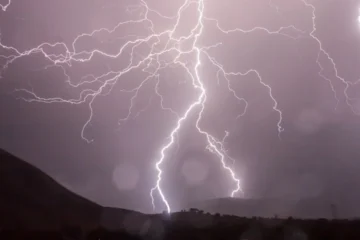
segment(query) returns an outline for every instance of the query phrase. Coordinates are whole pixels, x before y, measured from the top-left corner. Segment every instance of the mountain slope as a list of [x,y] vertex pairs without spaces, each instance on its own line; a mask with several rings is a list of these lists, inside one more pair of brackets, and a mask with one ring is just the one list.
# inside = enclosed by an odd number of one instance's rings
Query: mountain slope
[[85,228],[91,228],[99,224],[101,212],[101,207],[69,191],[43,172],[5,151],[0,149],[0,227],[17,227],[45,229],[52,228],[58,228],[67,225],[79,225]]

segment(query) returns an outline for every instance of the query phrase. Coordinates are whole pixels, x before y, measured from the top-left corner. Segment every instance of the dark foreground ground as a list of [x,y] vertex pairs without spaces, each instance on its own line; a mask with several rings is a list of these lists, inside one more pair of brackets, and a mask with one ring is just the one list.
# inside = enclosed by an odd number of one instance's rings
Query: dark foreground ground
[[309,240],[313,239],[326,240],[348,240],[352,239],[360,240],[360,220],[329,220],[321,219],[317,220],[277,219],[251,218],[253,219],[228,216],[211,215],[197,212],[182,212],[167,216],[153,215],[147,223],[139,225],[133,225],[123,226],[121,230],[107,230],[101,227],[88,231],[83,230],[79,227],[75,226],[64,226],[62,229],[49,231],[31,231],[23,229],[0,230],[0,240],[13,239],[59,240],[74,239],[104,240],[151,239],[165,239],[174,240],[205,239],[209,240],[213,239],[260,240],[264,239],[274,240]]
[[[249,218],[207,213],[196,209],[171,214],[151,215],[124,209],[109,208],[101,206],[79,196],[60,185],[53,179],[35,167],[5,151],[0,149],[0,240],[10,239],[15,240],[25,239],[44,240],[103,240],[112,239],[116,240],[139,239],[179,240],[202,239],[207,240],[218,239],[225,240],[229,239],[244,240],[334,240],[360,240],[360,220],[307,220],[268,218]],[[248,206],[242,207],[241,202],[235,201],[223,201],[223,205],[235,216],[235,209],[248,209]],[[261,210],[262,204],[252,206],[256,210]],[[327,203],[318,207],[328,208]],[[276,209],[267,207],[277,214]],[[334,217],[337,211],[332,211]],[[237,214],[241,216],[247,216],[244,214]],[[278,204],[283,206],[283,202]]]

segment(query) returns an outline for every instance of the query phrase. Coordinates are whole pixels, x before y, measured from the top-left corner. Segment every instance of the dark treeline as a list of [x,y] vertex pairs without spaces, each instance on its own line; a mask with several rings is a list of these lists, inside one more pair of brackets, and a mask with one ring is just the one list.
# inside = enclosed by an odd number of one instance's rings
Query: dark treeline
[[[14,240],[23,239],[50,240],[113,240],[161,239],[178,240],[202,239],[210,240],[214,239],[259,240],[336,240],[360,240],[360,220],[328,220],[324,219],[312,220],[305,220],[289,218],[288,219],[272,218],[244,218],[217,214],[213,215],[194,209],[168,215],[152,215],[145,224],[139,222],[139,226],[130,226],[130,228],[120,224],[119,230],[108,230],[102,227],[91,230],[84,230],[80,227],[74,226],[65,226],[57,231],[31,231],[23,228],[5,229],[0,229],[0,240],[12,239]],[[132,223],[134,225],[138,223]]]

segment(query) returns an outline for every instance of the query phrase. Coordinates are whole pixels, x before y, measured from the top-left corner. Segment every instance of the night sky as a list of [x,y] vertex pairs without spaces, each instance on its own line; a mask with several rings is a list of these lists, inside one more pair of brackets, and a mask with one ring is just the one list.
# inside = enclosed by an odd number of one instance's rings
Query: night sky
[[[220,141],[228,134],[223,145],[226,150],[226,163],[233,168],[241,183],[244,194],[238,193],[235,197],[298,199],[317,198],[341,203],[352,209],[360,199],[360,104],[356,98],[360,92],[360,86],[355,83],[360,77],[360,25],[358,20],[360,0],[307,0],[316,10],[316,32],[313,27],[312,8],[301,0],[206,0],[205,4],[203,29],[197,43],[200,48],[220,43],[217,47],[205,50],[228,72],[245,72],[253,68],[260,73],[263,83],[268,85],[282,115],[281,127],[285,130],[278,133],[279,112],[274,110],[274,103],[268,89],[253,72],[246,76],[228,76],[231,89],[248,102],[239,101],[228,88],[227,81],[205,54],[201,54],[200,78],[206,88],[207,98],[200,127]],[[90,83],[83,82],[94,80],[90,75],[99,76],[112,71],[123,71],[133,59],[135,64],[148,55],[154,39],[135,47],[131,43],[120,57],[112,58],[97,53],[88,61],[82,62],[73,60],[55,65],[39,51],[20,58],[18,54],[37,47],[43,42],[64,44],[43,47],[42,51],[51,54],[50,58],[65,55],[65,44],[73,52],[72,43],[77,36],[101,28],[113,29],[120,22],[142,19],[145,8],[141,1],[119,0],[13,0],[5,12],[0,10],[0,147],[38,167],[71,190],[100,204],[148,212],[152,211],[150,192],[156,181],[155,163],[160,157],[160,151],[177,122],[177,116],[170,109],[182,116],[191,103],[197,100],[200,91],[194,89],[190,76],[178,65],[169,65],[148,81],[137,91],[129,91],[140,85],[149,74],[144,70],[146,64],[121,76],[114,85],[107,85],[95,99],[84,96],[98,90],[108,78],[104,77]],[[197,106],[183,123],[172,147],[167,151],[165,160],[161,167],[164,171],[161,186],[172,208],[178,209],[190,202],[228,196],[236,186],[228,172],[222,168],[218,157],[208,150],[205,136],[198,133],[195,124],[201,108]],[[154,32],[159,33],[174,27],[177,12],[184,1],[147,0],[147,6],[167,17],[162,17],[151,10],[146,22],[124,24],[111,34],[103,31],[76,41],[76,59],[85,58],[95,49],[115,55],[126,42],[149,36],[152,21]],[[174,38],[190,35],[198,19],[197,8],[200,0],[190,4],[182,14]],[[180,60],[194,69],[196,58],[194,52],[181,56]],[[220,27],[227,30],[238,28],[249,32],[234,31],[227,34],[218,29],[216,23],[208,18],[217,19]],[[164,63],[171,63],[176,55],[168,52],[160,57]],[[166,209],[159,196],[155,194],[156,212]],[[250,31],[258,26],[273,32],[288,26],[278,34],[270,34],[261,29]],[[156,48],[160,49],[166,45],[167,37],[163,36]],[[179,48],[191,50],[191,41],[181,43]],[[49,103],[50,98],[60,98],[68,102]],[[71,99],[84,99],[82,104],[70,104]],[[146,70],[152,71],[157,67],[153,60]],[[321,51],[316,38],[320,41],[329,58]],[[128,111],[132,101],[134,105],[128,117]],[[36,95],[47,103],[36,101]],[[0,0],[0,4],[6,5],[7,0]]]

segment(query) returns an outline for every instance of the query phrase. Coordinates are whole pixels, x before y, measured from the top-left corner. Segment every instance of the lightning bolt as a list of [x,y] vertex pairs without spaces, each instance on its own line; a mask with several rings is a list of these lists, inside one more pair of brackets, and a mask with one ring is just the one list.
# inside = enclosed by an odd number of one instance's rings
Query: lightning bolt
[[7,4],[0,4],[0,8],[2,11],[6,11],[9,6],[11,5],[12,1],[13,0],[8,0]]
[[304,5],[311,10],[312,16],[312,27],[311,31],[309,35],[318,45],[318,52],[316,62],[320,69],[318,73],[321,78],[328,82],[336,100],[336,104],[335,108],[336,110],[340,100],[336,90],[333,84],[331,79],[325,76],[323,72],[324,70],[320,60],[321,56],[324,56],[330,63],[334,72],[335,78],[341,82],[345,86],[343,92],[345,99],[346,104],[348,105],[354,114],[358,115],[359,111],[353,106],[352,101],[358,100],[355,98],[353,98],[348,95],[348,91],[351,86],[357,84],[357,82],[354,83],[346,80],[340,76],[335,60],[331,56],[329,52],[324,48],[322,42],[315,34],[317,30],[316,21],[316,7],[312,4],[305,0],[300,0]]
[[[204,111],[207,98],[206,89],[200,76],[199,72],[199,68],[201,64],[201,54],[203,53],[210,61],[214,66],[218,68],[218,73],[221,72],[227,81],[229,90],[237,100],[245,102],[246,106],[242,115],[246,112],[248,104],[244,98],[239,97],[230,85],[230,81],[227,76],[232,75],[237,76],[239,75],[244,76],[254,72],[259,79],[261,84],[267,88],[270,96],[274,103],[273,109],[279,113],[279,120],[277,124],[279,136],[283,129],[281,125],[282,119],[282,113],[278,108],[278,104],[275,98],[273,97],[271,87],[263,81],[258,71],[252,69],[244,73],[239,72],[235,73],[231,72],[226,72],[221,64],[218,63],[206,50],[217,46],[221,44],[202,48],[198,46],[198,40],[203,32],[204,25],[204,21],[216,21],[216,26],[222,33],[227,34],[234,32],[248,33],[258,30],[265,31],[270,34],[281,34],[293,38],[282,31],[289,28],[295,29],[297,31],[302,32],[301,30],[297,29],[293,26],[283,27],[276,31],[271,31],[265,28],[257,27],[250,30],[235,29],[229,30],[225,30],[220,27],[219,22],[215,19],[204,17],[204,0],[199,0],[197,3],[198,16],[197,23],[192,31],[192,35],[184,37],[188,39],[192,37],[194,38],[192,49],[196,54],[196,63],[194,69],[195,74],[193,74],[188,70],[190,76],[191,76],[193,85],[195,89],[200,89],[200,93],[196,102],[190,105],[185,113],[178,121],[176,126],[171,133],[168,143],[161,149],[161,154],[160,158],[156,163],[156,168],[158,172],[158,178],[155,187],[151,189],[151,196],[153,208],[155,209],[154,197],[153,194],[157,190],[161,198],[166,207],[168,213],[172,212],[171,211],[170,205],[161,188],[161,183],[163,171],[160,166],[164,161],[166,157],[166,152],[174,143],[175,139],[175,135],[180,130],[182,123],[195,108],[199,106],[200,110],[196,122],[196,127],[199,133],[205,136],[207,141],[207,149],[218,156],[223,168],[228,171],[232,179],[235,183],[236,187],[231,191],[230,196],[233,197],[239,192],[243,193],[241,187],[240,180],[236,175],[233,169],[229,167],[225,160],[227,156],[226,151],[224,151],[223,142],[218,140],[208,132],[203,130],[200,126],[200,122]],[[190,1],[186,1],[182,7],[178,10],[178,19],[180,19],[181,13]],[[217,76],[219,81],[219,73]]]
[[[33,48],[21,52],[15,47],[3,44],[0,39],[0,48],[4,53],[0,57],[4,62],[0,71],[0,77],[12,63],[21,58],[36,54],[44,57],[49,63],[43,70],[54,68],[60,69],[68,86],[79,91],[78,98],[48,97],[43,97],[31,89],[22,88],[13,90],[26,102],[39,102],[49,104],[60,103],[76,105],[85,104],[89,109],[89,116],[81,130],[81,137],[90,144],[94,140],[86,137],[86,129],[90,125],[94,115],[93,103],[101,96],[106,96],[110,94],[116,84],[121,84],[121,79],[131,72],[138,71],[146,75],[135,88],[121,88],[121,92],[131,94],[130,105],[125,116],[118,121],[120,125],[132,118],[136,118],[152,104],[152,97],[147,106],[139,111],[135,112],[136,100],[145,86],[154,86],[154,95],[160,99],[160,107],[176,118],[176,124],[170,132],[164,145],[160,147],[159,156],[154,162],[157,177],[154,186],[150,191],[150,196],[153,208],[155,211],[155,192],[159,196],[168,213],[172,212],[171,205],[162,187],[164,169],[161,167],[167,158],[168,153],[175,144],[177,135],[181,132],[184,122],[190,120],[189,116],[196,116],[194,124],[198,132],[206,142],[205,147],[218,158],[222,167],[228,174],[234,185],[229,192],[231,198],[244,193],[241,186],[241,180],[234,171],[233,166],[236,160],[229,156],[224,146],[225,139],[230,135],[226,130],[222,141],[201,127],[201,123],[208,98],[208,93],[204,79],[201,73],[201,68],[207,61],[216,71],[216,79],[218,84],[224,80],[228,90],[237,101],[244,103],[244,108],[237,118],[243,116],[248,108],[248,102],[233,89],[231,83],[232,79],[250,75],[255,76],[259,82],[267,91],[269,98],[273,103],[272,108],[278,115],[278,120],[276,125],[279,138],[284,130],[282,126],[283,119],[282,112],[270,86],[257,69],[250,69],[243,72],[229,70],[211,54],[211,49],[217,48],[224,43],[220,42],[210,45],[203,45],[200,39],[204,34],[204,28],[208,25],[215,27],[220,33],[226,36],[237,34],[249,34],[260,31],[270,35],[276,35],[292,40],[297,40],[307,35],[318,43],[319,49],[316,61],[320,69],[319,76],[328,81],[337,101],[339,101],[336,90],[330,79],[323,74],[324,69],[320,61],[321,54],[326,56],[333,66],[336,76],[345,86],[344,93],[348,105],[355,111],[351,103],[352,99],[346,94],[351,83],[339,76],[335,62],[324,49],[320,40],[315,36],[316,28],[316,8],[305,0],[300,0],[304,5],[312,10],[312,31],[308,33],[291,25],[272,30],[258,26],[251,29],[243,29],[239,28],[229,29],[223,27],[218,19],[206,15],[206,0],[185,0],[174,16],[167,16],[150,7],[145,0],[139,0],[138,4],[127,7],[127,12],[131,15],[139,14],[138,18],[118,23],[112,28],[100,28],[88,33],[82,33],[75,37],[70,46],[62,42],[44,42]],[[184,112],[180,113],[169,107],[160,91],[162,69],[179,68],[184,71],[197,95],[196,99],[188,105]],[[109,52],[96,48],[89,50],[80,50],[80,41],[84,39],[90,39],[101,33],[114,34],[125,26],[142,26],[146,32],[143,36],[135,35],[127,35],[116,39],[121,40],[131,39],[119,45],[115,53]],[[97,57],[102,57],[110,60],[127,59],[126,65],[120,69],[111,69],[101,74],[85,74],[77,83],[70,78],[69,69],[79,64],[89,62]],[[188,34],[177,36],[185,12],[194,7],[197,14]],[[159,31],[149,14],[154,14],[165,22],[171,23],[171,27]],[[12,1],[5,5],[0,5],[2,10],[6,11]],[[268,2],[278,13],[279,7],[274,7],[271,0]],[[139,55],[138,50],[147,47]],[[228,160],[233,161],[231,165]]]

